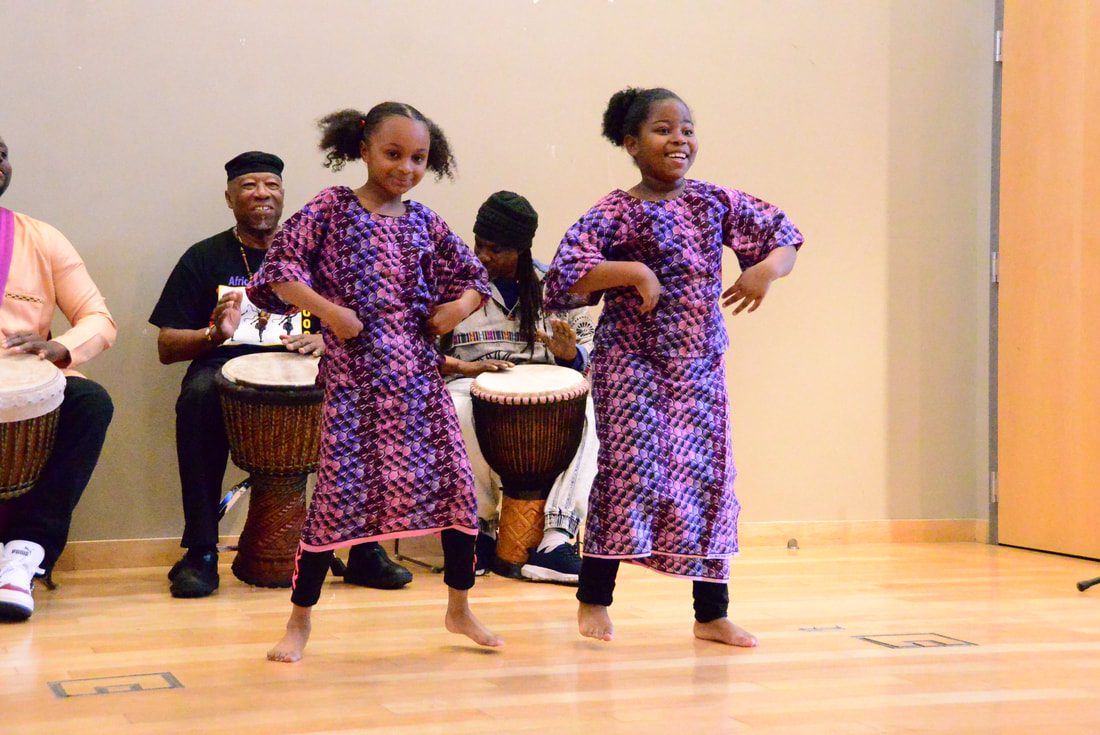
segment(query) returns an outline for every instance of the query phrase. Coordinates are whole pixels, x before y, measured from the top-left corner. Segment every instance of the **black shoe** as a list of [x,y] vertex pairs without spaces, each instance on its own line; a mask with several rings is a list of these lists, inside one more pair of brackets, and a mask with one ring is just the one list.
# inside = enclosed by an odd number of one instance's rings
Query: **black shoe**
[[486,575],[491,571],[496,552],[496,539],[483,531],[479,531],[476,538],[475,555],[475,576],[481,576]]
[[208,596],[218,589],[220,581],[218,570],[218,552],[206,552],[198,555],[185,554],[183,558],[174,565],[169,573],[171,596],[178,598],[199,598]]
[[378,589],[391,590],[403,587],[412,581],[413,576],[409,570],[390,559],[383,548],[377,542],[369,542],[353,546],[349,552],[347,568],[343,578],[346,583]]
[[521,569],[521,574],[525,579],[542,582],[553,582],[575,586],[579,584],[579,577],[581,566],[581,558],[575,545],[564,543],[548,551],[543,552],[534,547],[528,551],[528,561]]

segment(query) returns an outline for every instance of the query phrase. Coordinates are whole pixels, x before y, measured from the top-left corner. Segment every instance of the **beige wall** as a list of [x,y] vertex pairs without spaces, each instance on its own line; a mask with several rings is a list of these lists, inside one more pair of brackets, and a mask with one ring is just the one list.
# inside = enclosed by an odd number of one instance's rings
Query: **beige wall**
[[223,200],[222,162],[243,149],[269,149],[286,158],[287,214],[326,184],[362,182],[361,165],[334,176],[320,166],[313,120],[331,110],[394,98],[413,103],[442,125],[460,161],[457,183],[423,183],[413,194],[440,212],[463,237],[469,237],[475,208],[490,191],[508,187],[527,194],[541,213],[537,252],[549,259],[563,230],[606,190],[635,182],[627,155],[600,140],[599,119],[609,94],[628,84],[669,86],[693,105],[702,146],[693,176],[748,190],[787,209],[809,240],[792,277],[776,285],[761,311],[730,321],[729,376],[745,520],[964,518],[985,516],[988,304],[986,274],[989,208],[993,1],[780,0],[740,1],[423,0],[400,2],[0,2],[0,131],[11,148],[15,174],[4,204],[60,226],[83,254],[120,325],[120,342],[87,369],[110,390],[118,408],[102,461],[76,515],[73,539],[173,536],[181,531],[171,410],[183,368],[158,365],[148,314],[174,261],[188,245],[232,224]]

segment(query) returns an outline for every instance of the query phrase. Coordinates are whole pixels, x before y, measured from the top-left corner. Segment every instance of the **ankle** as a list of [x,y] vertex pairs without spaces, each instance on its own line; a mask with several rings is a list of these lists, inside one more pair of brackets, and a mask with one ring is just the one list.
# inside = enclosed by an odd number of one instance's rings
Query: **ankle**
[[211,555],[216,559],[218,556],[218,550],[216,545],[201,545],[189,547],[185,555],[188,559],[195,560],[200,560],[209,555]]
[[287,623],[287,628],[304,628],[308,629],[311,625],[311,617],[312,607],[300,606],[292,603],[292,611]]
[[469,611],[468,591],[448,587],[448,613],[461,613]]
[[563,530],[559,529],[549,529],[545,531],[541,540],[537,547],[538,551],[545,552],[555,548],[570,541],[571,536]]

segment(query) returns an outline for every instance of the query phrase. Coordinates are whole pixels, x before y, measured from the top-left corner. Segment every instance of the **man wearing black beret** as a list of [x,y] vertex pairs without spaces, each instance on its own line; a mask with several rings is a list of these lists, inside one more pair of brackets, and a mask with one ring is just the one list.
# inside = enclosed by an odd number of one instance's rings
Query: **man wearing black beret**
[[[220,502],[229,449],[214,377],[228,360],[249,353],[290,350],[304,354],[322,354],[322,339],[308,315],[271,315],[256,309],[244,296],[244,287],[259,267],[278,230],[283,207],[283,161],[273,154],[250,150],[224,164],[227,177],[225,201],[237,221],[234,227],[193,245],[183,254],[168,280],[149,321],[159,328],[157,348],[162,364],[190,361],[176,405],[176,440],[185,524],[181,545],[188,550],[169,574],[171,595],[183,598],[203,597],[212,594],[219,586],[217,541]],[[391,561],[378,544],[362,544],[352,551],[344,581],[386,589],[400,588],[412,580],[409,571]]]

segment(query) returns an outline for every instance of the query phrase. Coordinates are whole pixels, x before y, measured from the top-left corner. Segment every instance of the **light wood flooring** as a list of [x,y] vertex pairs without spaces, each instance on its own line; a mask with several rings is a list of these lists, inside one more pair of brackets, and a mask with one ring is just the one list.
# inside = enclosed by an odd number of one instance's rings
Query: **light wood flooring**
[[[617,640],[604,644],[577,637],[573,589],[481,577],[472,595],[476,613],[507,640],[502,652],[479,650],[442,629],[445,590],[440,576],[419,572],[410,588],[393,592],[368,591],[330,580],[315,614],[313,638],[301,663],[291,665],[266,662],[264,652],[279,637],[289,609],[287,591],[249,589],[223,568],[221,592],[209,599],[171,600],[162,568],[58,573],[60,590],[37,590],[38,611],[28,623],[0,625],[0,733],[250,733],[539,733],[601,735],[608,733],[781,733],[789,735],[835,733],[1100,733],[1100,587],[1080,594],[1075,581],[1100,575],[1098,563],[976,543],[851,545],[801,549],[749,548],[734,564],[731,617],[761,638],[758,650],[738,650],[692,639],[690,584],[624,565],[613,609]],[[178,688],[152,689],[162,678],[139,679],[144,691],[125,691],[129,675],[170,673]],[[78,695],[102,685],[104,693],[59,698],[49,684]]]

